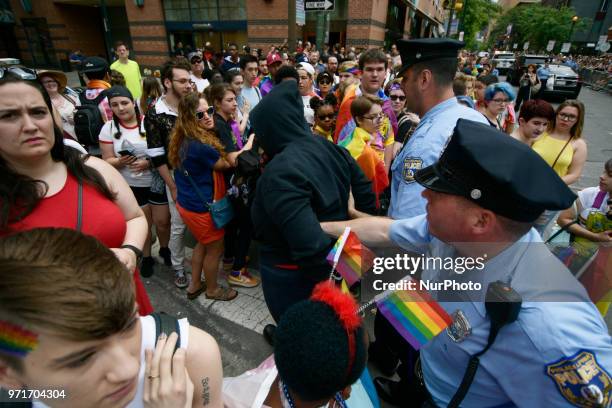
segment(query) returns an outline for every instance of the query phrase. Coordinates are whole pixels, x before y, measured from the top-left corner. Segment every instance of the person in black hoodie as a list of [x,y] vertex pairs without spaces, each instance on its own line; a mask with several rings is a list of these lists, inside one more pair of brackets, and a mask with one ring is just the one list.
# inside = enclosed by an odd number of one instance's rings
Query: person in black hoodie
[[323,221],[342,220],[349,219],[347,204],[352,190],[356,209],[362,212],[373,214],[375,210],[375,200],[370,183],[347,150],[311,133],[303,114],[303,103],[295,80],[281,82],[251,111],[251,122],[260,146],[269,160],[258,182],[251,211],[254,227],[255,239],[260,241],[260,269],[265,300],[272,316],[277,322],[285,310],[293,304],[308,298],[317,283],[328,278],[332,269],[325,259],[335,241],[324,233],[319,224]]

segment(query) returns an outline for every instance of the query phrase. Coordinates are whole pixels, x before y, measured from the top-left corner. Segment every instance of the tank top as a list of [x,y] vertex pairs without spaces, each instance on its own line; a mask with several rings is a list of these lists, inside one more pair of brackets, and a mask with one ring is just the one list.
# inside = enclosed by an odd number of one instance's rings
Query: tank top
[[[110,248],[116,248],[122,245],[126,230],[126,221],[119,207],[112,201],[103,195],[91,185],[84,183],[83,188],[82,211],[82,233],[93,236]],[[74,176],[68,173],[66,181],[61,190],[54,194],[43,198],[32,212],[23,219],[9,225],[10,232],[24,231],[42,227],[51,227],[76,229],[78,204],[78,183]]]
[[[566,175],[573,158],[573,147],[571,142],[567,144],[564,150],[563,148],[567,142],[567,141],[552,138],[546,131],[542,136],[542,137],[535,141],[532,147],[551,167],[558,155],[559,157],[556,163],[552,169],[561,177]],[[560,156],[559,155],[562,149],[563,151]]]
[[[140,316],[141,328],[140,370],[139,369],[137,390],[134,399],[124,408],[140,408],[144,407],[143,398],[145,375],[145,350],[149,349],[154,351],[156,342],[156,332],[155,321],[152,316]],[[188,319],[184,318],[179,320],[178,319],[180,335],[180,348],[187,349],[189,337],[189,324]],[[33,408],[50,408],[46,405],[39,401],[33,401]]]

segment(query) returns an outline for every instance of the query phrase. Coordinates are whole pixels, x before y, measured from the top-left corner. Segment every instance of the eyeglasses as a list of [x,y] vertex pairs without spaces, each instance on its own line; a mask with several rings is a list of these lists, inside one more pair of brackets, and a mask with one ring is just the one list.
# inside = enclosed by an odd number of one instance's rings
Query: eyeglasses
[[184,85],[189,84],[190,86],[194,83],[189,79],[175,80],[174,79],[171,81],[176,82],[180,83],[178,84]]
[[196,113],[195,115],[197,120],[201,120],[204,118],[204,114],[211,118],[215,111],[214,112],[214,107],[210,107],[205,111],[196,111]]
[[498,104],[505,104],[509,103],[509,100],[507,99],[492,99],[492,102],[494,102]]
[[372,120],[374,123],[374,121],[378,121],[383,120],[385,114],[381,113],[377,115],[364,115],[363,117],[366,119]]
[[397,100],[401,101],[405,101],[406,100],[406,96],[398,95],[391,95],[390,98],[393,101],[397,101]]
[[24,80],[35,80],[37,77],[36,71],[28,68],[22,67],[0,67],[0,80],[4,77],[7,72],[9,72],[15,75]]
[[558,116],[561,119],[566,121],[570,121],[572,122],[577,120],[578,118],[578,117],[574,115],[570,115],[562,113],[559,113]]
[[324,78],[320,80],[317,82],[321,85],[328,85],[332,83],[330,79]]
[[191,61],[191,64],[197,64],[202,62],[202,59],[198,59],[200,58],[196,59],[192,59]]
[[333,120],[335,118],[335,114],[329,114],[325,115],[318,115],[318,119],[322,121],[327,120]]

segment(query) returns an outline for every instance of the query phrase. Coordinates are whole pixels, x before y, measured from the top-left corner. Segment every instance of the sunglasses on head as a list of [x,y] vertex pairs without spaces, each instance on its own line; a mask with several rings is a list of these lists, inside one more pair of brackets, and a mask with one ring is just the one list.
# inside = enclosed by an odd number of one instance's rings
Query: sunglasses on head
[[0,67],[0,80],[4,77],[7,72],[9,72],[15,75],[24,80],[35,80],[37,77],[36,71],[28,68],[20,67]]
[[211,118],[214,113],[214,109],[213,107],[209,107],[206,111],[196,111],[195,117],[196,115],[197,120],[202,120],[204,117],[205,112]]
[[333,120],[335,116],[335,114],[328,114],[326,115],[317,115],[319,119],[323,121],[329,119],[329,120]]
[[400,101],[404,101],[406,100],[406,96],[396,95],[392,95],[391,94],[390,99],[394,101],[398,100]]

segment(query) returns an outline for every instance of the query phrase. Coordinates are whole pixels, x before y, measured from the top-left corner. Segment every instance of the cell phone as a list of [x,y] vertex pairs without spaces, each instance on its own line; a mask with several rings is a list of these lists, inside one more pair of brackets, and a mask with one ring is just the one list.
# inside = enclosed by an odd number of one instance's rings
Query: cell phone
[[122,150],[118,152],[121,156],[133,156],[133,154],[128,150]]

